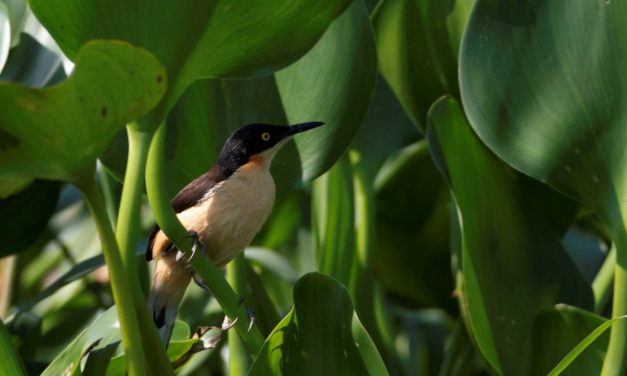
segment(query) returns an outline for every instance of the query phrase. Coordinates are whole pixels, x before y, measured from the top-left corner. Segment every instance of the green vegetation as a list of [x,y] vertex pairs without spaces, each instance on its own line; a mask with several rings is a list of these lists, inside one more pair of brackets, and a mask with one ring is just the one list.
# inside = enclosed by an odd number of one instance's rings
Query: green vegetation
[[[375,0],[180,0],[0,0],[0,341],[0,375],[162,375],[281,375],[622,375],[627,373],[627,32],[625,1]],[[271,166],[278,193],[273,213],[250,247],[222,271],[207,259],[194,258],[191,265],[213,291],[211,295],[192,285],[183,299],[169,349],[164,351],[145,303],[152,267],[143,261],[147,235],[155,221],[188,256],[193,243],[169,204],[176,191],[211,166],[229,132],[247,123],[292,124],[320,120],[327,124],[288,143]],[[237,319],[232,328],[222,327],[224,315]],[[257,312],[251,324],[248,307]]]

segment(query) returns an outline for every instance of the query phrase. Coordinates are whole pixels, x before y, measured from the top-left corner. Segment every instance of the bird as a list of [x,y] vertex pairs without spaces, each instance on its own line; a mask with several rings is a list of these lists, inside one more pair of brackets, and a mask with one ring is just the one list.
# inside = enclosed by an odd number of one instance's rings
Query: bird
[[[194,239],[195,248],[199,248],[221,269],[248,246],[259,231],[271,212],[275,198],[275,183],[269,169],[276,153],[295,135],[319,127],[325,123],[313,121],[289,126],[258,123],[243,126],[234,131],[226,140],[213,166],[207,171],[182,188],[170,202],[180,221]],[[146,251],[146,261],[155,260],[152,285],[147,301],[148,307],[163,343],[167,348],[175,322],[179,304],[189,284],[192,279],[203,288],[207,288],[183,259],[183,255],[156,224],[150,234]]]

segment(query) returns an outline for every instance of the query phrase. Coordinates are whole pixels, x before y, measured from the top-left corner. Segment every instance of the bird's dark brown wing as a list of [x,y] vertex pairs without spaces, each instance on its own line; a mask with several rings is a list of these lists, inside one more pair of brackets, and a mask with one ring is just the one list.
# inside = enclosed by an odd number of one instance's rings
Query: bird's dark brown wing
[[[176,213],[180,213],[185,210],[196,205],[205,195],[212,188],[221,181],[226,179],[227,177],[217,165],[216,165],[206,173],[195,179],[183,188],[174,198],[171,202],[173,208]],[[149,237],[145,256],[147,261],[152,260],[153,256],[152,252],[153,242],[155,237],[160,229],[158,225],[155,225]]]

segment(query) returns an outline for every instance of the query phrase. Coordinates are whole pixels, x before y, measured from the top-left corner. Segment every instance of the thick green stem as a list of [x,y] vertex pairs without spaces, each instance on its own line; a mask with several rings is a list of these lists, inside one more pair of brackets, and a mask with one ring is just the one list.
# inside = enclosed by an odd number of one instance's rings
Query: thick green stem
[[[242,341],[239,336],[233,335],[229,335],[228,339],[229,357],[229,374],[233,376],[242,376],[247,374],[250,366],[250,358]],[[246,262],[243,253],[231,261],[227,266],[227,279],[230,284],[238,295],[245,297],[247,292],[246,267]]]
[[[161,124],[157,131],[151,143],[146,172],[146,178],[148,198],[155,217],[162,230],[175,245],[180,250],[185,253],[186,258],[191,258],[191,250],[193,241],[176,216],[170,203],[170,199],[165,171],[165,153],[166,131],[165,124]],[[238,295],[233,291],[216,265],[207,258],[195,257],[191,261],[194,270],[207,284],[227,316],[233,319],[238,318],[234,328],[242,339],[250,353],[256,355],[262,347],[264,339],[257,327],[253,326],[249,332],[248,329],[250,320],[244,306],[240,304]]]
[[[616,256],[617,260],[615,268],[613,302],[612,317],[614,318],[627,314],[627,228],[615,230],[613,239],[616,249]],[[604,361],[602,371],[603,376],[625,375],[627,371],[627,324],[624,320],[620,320],[612,326],[608,348]]]
[[108,269],[112,291],[120,324],[121,337],[127,358],[128,375],[146,375],[145,359],[139,328],[138,320],[135,312],[133,298],[129,289],[129,282],[120,256],[120,252],[100,193],[93,177],[84,177],[77,185],[83,194],[96,224],[100,238],[104,256]]
[[140,230],[140,212],[143,189],[147,156],[152,136],[152,131],[143,131],[136,124],[132,124],[127,127],[129,152],[116,229],[116,237],[122,251],[122,258],[130,283],[130,290],[133,295],[134,304],[142,336],[142,342],[146,354],[150,354],[146,360],[151,374],[155,375],[166,374],[174,374],[151,317],[147,310],[146,300],[139,283],[138,275],[140,275],[137,263],[136,246]]
[[614,274],[616,262],[616,247],[613,245],[605,259],[592,284],[592,288],[594,293],[595,302],[594,307],[594,312],[601,315],[610,298],[612,289],[611,289],[614,278]]

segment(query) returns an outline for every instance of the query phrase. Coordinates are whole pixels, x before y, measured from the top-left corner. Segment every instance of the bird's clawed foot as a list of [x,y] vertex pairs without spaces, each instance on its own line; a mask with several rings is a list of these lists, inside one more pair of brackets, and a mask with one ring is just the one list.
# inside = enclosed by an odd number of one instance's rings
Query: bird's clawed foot
[[183,251],[177,250],[176,261],[179,262],[184,259],[186,264],[189,264],[196,254],[199,249],[201,253],[201,257],[204,257],[206,254],[206,248],[203,242],[200,240],[196,231],[190,230],[189,235],[193,241],[192,252],[191,256],[187,259]]
[[[250,332],[254,324],[256,319],[256,315],[255,310],[251,307],[245,307],[246,309],[249,320],[249,324],[248,331]],[[245,299],[244,297],[241,297],[239,301],[240,305],[244,303]],[[226,321],[226,316],[225,319]]]

